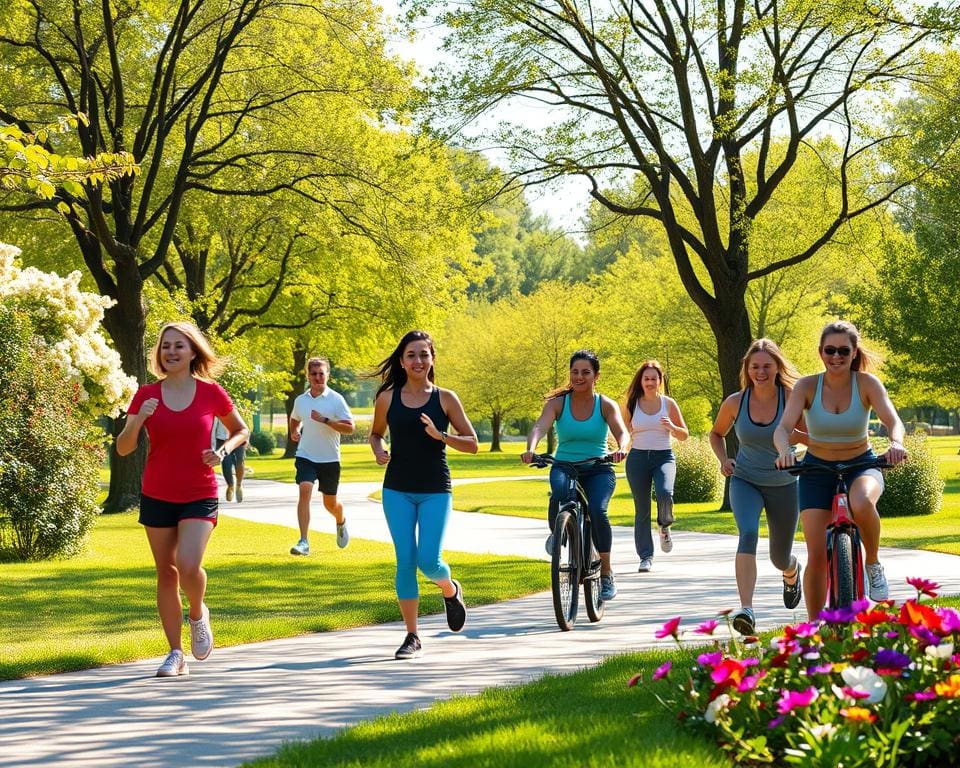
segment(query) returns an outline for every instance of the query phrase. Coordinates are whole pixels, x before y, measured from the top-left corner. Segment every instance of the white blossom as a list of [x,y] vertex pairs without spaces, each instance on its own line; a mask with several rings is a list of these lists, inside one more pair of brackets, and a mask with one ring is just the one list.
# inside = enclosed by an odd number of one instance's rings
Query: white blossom
[[863,701],[872,705],[882,700],[886,694],[887,685],[881,676],[868,667],[855,666],[846,668],[841,671],[841,676],[848,687],[858,692],[868,694],[868,698]]

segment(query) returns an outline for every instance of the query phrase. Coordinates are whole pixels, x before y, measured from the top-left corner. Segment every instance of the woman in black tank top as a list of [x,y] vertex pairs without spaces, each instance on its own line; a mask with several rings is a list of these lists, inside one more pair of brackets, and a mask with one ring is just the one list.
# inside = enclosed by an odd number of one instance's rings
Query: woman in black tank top
[[[402,338],[394,351],[377,369],[382,381],[377,393],[369,442],[378,464],[386,466],[382,497],[385,515],[397,555],[396,587],[400,608],[407,630],[407,636],[395,655],[399,659],[413,658],[421,654],[421,643],[417,631],[419,597],[416,573],[418,569],[439,586],[444,597],[448,625],[454,633],[464,626],[466,615],[461,584],[451,578],[449,566],[441,559],[443,533],[452,509],[451,479],[446,459],[446,447],[469,453],[477,453],[477,436],[456,394],[434,384],[434,349],[431,337],[423,331],[411,331]],[[390,431],[391,451],[386,450],[385,435]],[[450,425],[455,433],[447,433]]]

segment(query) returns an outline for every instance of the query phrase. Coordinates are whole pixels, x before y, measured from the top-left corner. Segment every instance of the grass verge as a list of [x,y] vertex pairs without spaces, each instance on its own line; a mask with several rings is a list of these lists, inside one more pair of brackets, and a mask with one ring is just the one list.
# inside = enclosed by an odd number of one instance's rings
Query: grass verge
[[[3,564],[3,597],[0,601],[0,680],[73,670],[161,655],[167,651],[155,606],[155,573],[146,538],[133,513],[100,517],[82,554],[69,560]],[[333,535],[313,534],[309,559],[289,556],[290,529],[223,517],[212,539],[204,562],[210,577],[208,596],[218,645],[225,646],[399,620],[400,616],[393,589],[395,563],[392,545],[359,539],[352,540],[347,551],[338,550]],[[549,588],[549,572],[541,562],[519,558],[447,552],[455,576],[466,585],[469,605],[488,604]],[[422,614],[439,613],[444,609],[437,588],[422,581]],[[342,586],[347,575],[352,588],[346,593]]]

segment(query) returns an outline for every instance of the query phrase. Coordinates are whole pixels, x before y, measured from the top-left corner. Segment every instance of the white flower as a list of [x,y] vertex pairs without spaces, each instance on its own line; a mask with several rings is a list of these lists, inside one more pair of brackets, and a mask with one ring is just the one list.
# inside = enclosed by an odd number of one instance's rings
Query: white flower
[[719,712],[728,707],[731,701],[731,697],[727,694],[721,694],[716,698],[710,702],[706,708],[704,715],[704,719],[709,723],[714,723]]
[[841,676],[848,687],[858,692],[868,694],[868,698],[861,700],[871,704],[879,702],[884,698],[887,690],[887,685],[883,678],[871,669],[866,667],[858,666],[845,668],[841,672]]
[[837,726],[831,723],[824,723],[820,724],[808,726],[807,729],[816,739],[823,741],[827,740],[835,734],[837,730]]
[[927,656],[936,659],[947,659],[953,656],[954,649],[954,644],[951,642],[944,642],[937,645],[928,645],[924,651]]

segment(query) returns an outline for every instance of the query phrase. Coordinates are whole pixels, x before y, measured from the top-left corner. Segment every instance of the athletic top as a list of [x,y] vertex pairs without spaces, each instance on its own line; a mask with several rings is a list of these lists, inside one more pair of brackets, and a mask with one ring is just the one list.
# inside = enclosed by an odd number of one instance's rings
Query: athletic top
[[562,461],[577,461],[605,456],[607,452],[608,425],[602,414],[602,407],[599,394],[595,394],[593,410],[589,418],[581,421],[574,418],[570,410],[570,397],[565,394],[560,416],[556,421],[556,430],[558,441],[555,458]]
[[642,410],[638,399],[631,418],[631,426],[632,448],[640,450],[671,450],[670,431],[660,422],[661,418],[668,415],[667,400],[666,396],[660,395],[660,409],[653,415],[647,414]]
[[773,443],[773,434],[782,415],[785,402],[784,387],[777,385],[777,410],[774,418],[769,424],[759,424],[753,421],[749,412],[749,403],[752,387],[748,387],[742,392],[739,407],[734,426],[739,445],[734,472],[734,476],[756,485],[769,486],[786,486],[797,482],[797,478],[784,471],[776,470],[775,463],[778,453]]
[[301,422],[301,436],[296,448],[296,456],[317,463],[340,462],[340,433],[328,425],[311,418],[311,411],[315,410],[332,421],[352,420],[352,414],[345,400],[338,392],[326,387],[322,393],[313,398],[308,389],[295,399],[290,417]]
[[400,387],[394,387],[387,417],[390,439],[390,460],[386,468],[383,485],[385,489],[415,493],[437,493],[452,492],[451,480],[444,443],[429,436],[419,416],[425,412],[440,432],[447,431],[449,420],[441,405],[439,388],[434,388],[424,406],[417,408],[409,408],[402,403]]
[[818,375],[816,391],[811,406],[805,411],[807,428],[810,439],[815,442],[830,444],[860,444],[867,445],[868,435],[869,409],[864,406],[859,395],[856,371],[851,374],[851,397],[850,404],[844,412],[837,414],[827,412],[822,405],[822,396],[823,374]]
[[160,382],[144,385],[137,391],[128,410],[128,414],[136,414],[145,400],[155,398],[160,400],[156,410],[144,423],[149,439],[149,448],[142,483],[142,493],[151,498],[174,503],[184,503],[218,497],[216,476],[213,469],[202,462],[203,451],[210,449],[210,436],[215,416],[222,418],[233,410],[233,403],[226,391],[217,383],[197,379],[194,398],[186,408],[180,411],[172,411],[164,405]]

